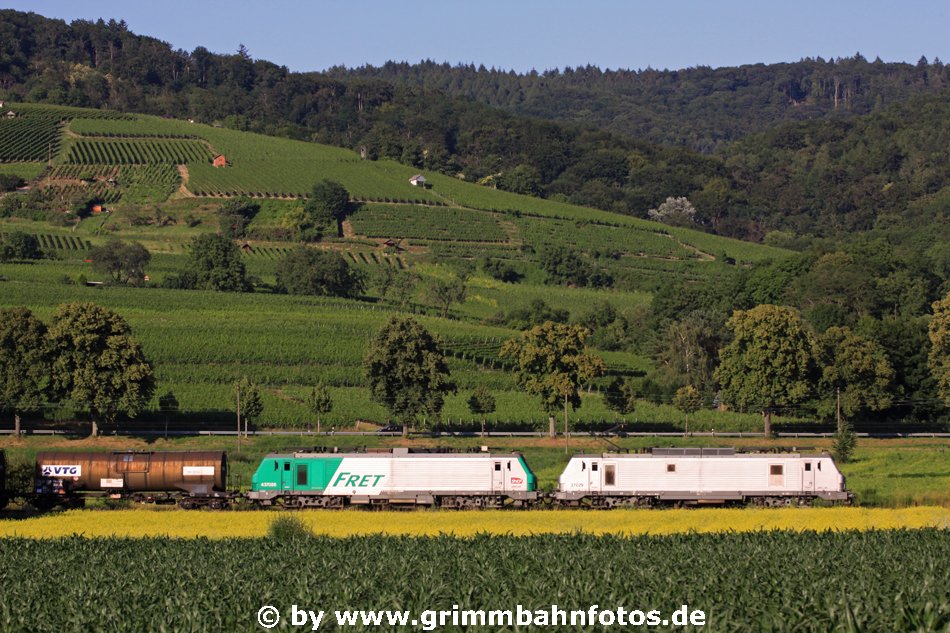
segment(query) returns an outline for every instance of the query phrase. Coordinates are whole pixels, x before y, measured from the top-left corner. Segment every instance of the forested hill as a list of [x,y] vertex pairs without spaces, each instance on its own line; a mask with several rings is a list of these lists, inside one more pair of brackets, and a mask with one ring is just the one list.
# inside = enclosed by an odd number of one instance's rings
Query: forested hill
[[605,70],[591,66],[520,74],[470,65],[439,64],[430,61],[414,64],[389,62],[381,67],[333,68],[326,74],[340,78],[370,78],[440,90],[449,95],[465,97],[525,115],[589,125],[660,144],[682,146],[708,153],[751,133],[763,131],[785,121],[819,118],[828,116],[866,114],[914,95],[950,88],[950,69],[937,59],[930,63],[922,57],[917,64],[869,62],[859,54],[849,58],[825,60],[819,57],[793,63],[759,64],[720,68],[701,67],[678,70]]
[[[490,187],[643,217],[669,198],[687,197],[696,214],[670,218],[725,236],[761,241],[772,232],[776,244],[799,247],[798,237],[839,237],[874,228],[918,231],[940,218],[950,179],[950,143],[944,138],[950,70],[938,61],[916,65],[869,63],[860,58],[711,70],[610,72],[593,68],[527,75],[427,63],[298,74],[241,50],[222,56],[200,47],[191,52],[176,50],[160,40],[131,33],[123,21],[63,21],[11,10],[0,10],[0,99],[100,108],[152,114],[364,150],[368,158],[390,158],[421,170],[439,172]],[[719,151],[709,156],[687,148],[652,143],[632,135]],[[584,122],[546,121],[540,115]]]

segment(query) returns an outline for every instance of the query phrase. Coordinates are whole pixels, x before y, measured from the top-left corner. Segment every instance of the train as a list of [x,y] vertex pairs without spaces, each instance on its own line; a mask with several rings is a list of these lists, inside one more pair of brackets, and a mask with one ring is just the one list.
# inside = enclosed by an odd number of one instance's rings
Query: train
[[[227,509],[238,503],[263,508],[390,508],[431,507],[461,509],[564,507],[602,509],[621,507],[728,505],[788,506],[824,502],[850,504],[853,498],[839,469],[829,454],[775,453],[740,453],[728,448],[656,448],[640,453],[576,454],[569,459],[553,491],[542,491],[522,452],[491,452],[486,446],[474,451],[399,447],[353,451],[320,448],[267,454],[257,465],[247,492],[229,487],[227,454],[223,451],[181,451],[39,452],[36,457],[34,488],[27,501],[38,507],[82,505],[85,499],[97,497],[144,503],[177,504],[183,508]],[[0,450],[0,485],[3,481],[3,454]]]

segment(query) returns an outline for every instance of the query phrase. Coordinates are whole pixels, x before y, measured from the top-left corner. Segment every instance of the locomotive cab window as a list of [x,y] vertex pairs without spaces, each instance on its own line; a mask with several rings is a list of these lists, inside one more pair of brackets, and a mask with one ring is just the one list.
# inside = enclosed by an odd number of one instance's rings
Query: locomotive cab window
[[817,464],[817,469],[820,470],[821,470],[821,464],[820,460]]
[[507,463],[507,470],[511,471],[511,463],[509,460]]

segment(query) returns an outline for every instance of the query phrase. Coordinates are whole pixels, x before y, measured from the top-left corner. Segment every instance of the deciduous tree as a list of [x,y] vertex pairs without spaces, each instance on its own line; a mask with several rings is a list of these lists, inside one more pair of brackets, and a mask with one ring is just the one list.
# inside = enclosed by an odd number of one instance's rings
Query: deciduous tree
[[106,244],[90,249],[89,256],[92,261],[93,269],[110,275],[115,283],[130,285],[140,285],[144,283],[145,270],[150,262],[151,254],[140,242],[124,242],[117,238],[109,240]]
[[818,338],[821,375],[819,386],[819,414],[830,418],[835,412],[839,392],[842,413],[849,418],[867,411],[878,411],[888,408],[893,400],[893,388],[894,372],[888,360],[886,352],[874,341],[853,332],[848,328],[831,327]]
[[365,285],[365,275],[360,271],[349,266],[338,253],[302,246],[293,250],[278,263],[276,274],[278,289],[291,294],[302,294],[347,297],[358,297],[363,293]]
[[632,385],[628,380],[624,380],[619,376],[609,383],[604,393],[604,402],[607,408],[622,415],[627,415],[635,411],[636,405],[636,395]]
[[933,316],[927,329],[932,346],[928,358],[928,365],[937,383],[938,392],[948,407],[950,404],[950,292],[945,298],[933,304]]
[[42,258],[43,254],[36,236],[22,231],[13,231],[0,238],[0,261],[5,262],[19,260],[33,260]]
[[795,309],[766,304],[744,311],[736,311],[726,324],[733,334],[733,341],[720,351],[721,365],[715,370],[715,377],[721,386],[723,401],[741,408],[762,411],[765,435],[771,435],[771,415],[778,409],[799,405],[812,395],[818,372],[815,356],[815,340]]
[[688,419],[689,415],[698,411],[702,408],[703,402],[702,396],[698,389],[691,385],[687,385],[678,389],[674,395],[672,403],[675,408],[684,413],[685,417],[685,425],[684,432],[688,434]]
[[[606,370],[602,358],[587,352],[585,342],[591,331],[581,325],[546,322],[523,333],[521,338],[508,341],[501,347],[500,356],[512,358],[516,364],[516,383],[526,391],[540,398],[545,411],[551,414],[563,406],[566,431],[569,406],[575,410],[581,406],[580,387]],[[553,432],[553,417],[549,421]]]
[[93,435],[97,434],[99,420],[110,422],[121,412],[133,418],[147,405],[156,386],[151,364],[145,358],[140,345],[132,336],[131,329],[125,320],[116,313],[92,303],[71,303],[61,305],[54,315],[48,332],[49,350],[52,359],[51,384],[53,393],[60,398],[69,400],[91,415]]
[[46,326],[25,307],[0,308],[0,410],[13,414],[15,431],[18,436],[21,429],[21,413],[38,410],[45,402],[50,366],[50,362],[46,347]]
[[481,424],[482,436],[485,432],[485,420],[484,416],[493,413],[496,409],[496,400],[489,390],[483,386],[477,386],[467,401],[469,411],[474,415],[481,416]]
[[247,278],[245,265],[242,260],[240,251],[231,240],[221,235],[206,234],[195,237],[190,246],[191,269],[196,289],[245,292],[253,289]]
[[342,223],[350,209],[349,194],[346,188],[338,182],[327,180],[323,180],[315,184],[308,199],[305,204],[305,209],[313,218],[315,224],[322,225],[333,221],[337,223],[339,236],[342,236]]
[[331,412],[333,408],[333,401],[327,386],[321,382],[314,386],[308,395],[306,402],[308,410],[317,417],[317,433],[321,432],[321,416]]
[[375,335],[363,360],[363,367],[370,384],[371,399],[387,408],[396,420],[406,423],[425,418],[426,423],[438,419],[444,404],[445,394],[456,392],[456,387],[450,380],[450,372],[437,339],[413,318],[393,316]]

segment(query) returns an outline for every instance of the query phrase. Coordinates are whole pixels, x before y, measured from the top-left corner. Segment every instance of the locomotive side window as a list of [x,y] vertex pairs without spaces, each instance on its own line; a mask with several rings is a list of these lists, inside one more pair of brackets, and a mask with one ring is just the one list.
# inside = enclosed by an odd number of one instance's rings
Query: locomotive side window
[[615,465],[610,464],[605,465],[604,478],[604,485],[611,486],[615,485]]
[[805,465],[805,471],[808,472],[812,470],[812,466],[810,462],[806,462]]
[[821,464],[820,460],[817,464],[817,469],[820,470],[821,470]]
[[598,463],[592,463],[591,468],[594,472],[598,471]]
[[784,466],[780,464],[771,464],[769,467],[769,486],[784,486]]
[[667,472],[676,472],[676,465],[674,464],[667,464],[667,469],[666,467]]
[[284,462],[284,471],[290,472],[289,471],[291,470],[291,466],[290,462]]
[[495,462],[494,465],[494,470],[497,471],[501,471],[501,466],[500,462]]
[[507,463],[507,470],[511,471],[511,463],[509,460]]
[[307,464],[297,464],[296,482],[297,486],[308,486],[308,475]]

